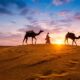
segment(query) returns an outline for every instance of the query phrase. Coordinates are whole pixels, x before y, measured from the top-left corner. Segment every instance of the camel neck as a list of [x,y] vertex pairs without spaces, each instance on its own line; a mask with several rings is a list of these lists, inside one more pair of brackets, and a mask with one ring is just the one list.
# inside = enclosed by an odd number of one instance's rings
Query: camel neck
[[38,35],[41,33],[41,32],[37,33],[35,34]]
[[76,39],[79,39],[80,37],[76,37]]

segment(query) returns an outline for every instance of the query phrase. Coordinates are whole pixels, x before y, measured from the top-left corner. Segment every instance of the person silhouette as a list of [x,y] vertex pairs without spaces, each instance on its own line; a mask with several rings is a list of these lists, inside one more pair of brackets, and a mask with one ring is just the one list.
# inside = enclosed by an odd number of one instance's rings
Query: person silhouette
[[51,43],[50,40],[49,33],[47,33],[45,40],[46,40],[46,44],[50,44]]

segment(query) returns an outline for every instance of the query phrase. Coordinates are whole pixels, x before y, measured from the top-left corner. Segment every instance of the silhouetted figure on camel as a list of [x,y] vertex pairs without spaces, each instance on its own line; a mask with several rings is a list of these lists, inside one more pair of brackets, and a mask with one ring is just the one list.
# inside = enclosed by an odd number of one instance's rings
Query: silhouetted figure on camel
[[76,37],[74,33],[72,33],[68,32],[65,36],[65,44],[67,42],[68,44],[68,39],[71,39],[72,41],[72,46],[75,42],[76,46],[77,44],[75,40],[78,39],[80,39],[80,36]]
[[46,40],[46,44],[50,44],[51,43],[50,40],[49,33],[47,33],[45,40]]
[[32,39],[32,45],[33,43],[33,39],[35,39],[35,45],[37,40],[36,37],[37,36],[44,31],[42,30],[41,30],[37,33],[35,33],[32,29],[31,31],[27,31],[24,37],[23,42],[23,44],[25,40],[27,44],[27,41],[30,36]]

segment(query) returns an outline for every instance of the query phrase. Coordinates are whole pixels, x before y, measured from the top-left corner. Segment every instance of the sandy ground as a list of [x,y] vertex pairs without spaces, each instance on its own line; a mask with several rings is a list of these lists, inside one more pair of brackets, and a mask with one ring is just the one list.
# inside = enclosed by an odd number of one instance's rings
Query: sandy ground
[[25,46],[6,47],[0,47],[0,80],[80,80],[80,46],[59,45],[27,45]]

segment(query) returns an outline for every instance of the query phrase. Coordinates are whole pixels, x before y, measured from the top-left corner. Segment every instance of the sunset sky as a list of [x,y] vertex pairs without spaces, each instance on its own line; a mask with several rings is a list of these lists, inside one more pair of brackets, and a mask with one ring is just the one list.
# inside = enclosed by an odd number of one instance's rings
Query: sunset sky
[[[40,31],[38,30],[44,30],[44,32],[38,36],[37,37],[37,43],[44,43],[45,41],[45,37],[48,31],[50,34],[52,44],[53,43],[57,40],[62,40],[63,42],[65,34],[69,31],[69,32],[73,32],[77,35],[76,36],[80,35],[80,0],[0,0],[0,45],[18,45],[22,44],[23,36],[24,38],[25,31],[32,30],[34,30],[36,33]],[[30,42],[30,39],[29,40]]]

